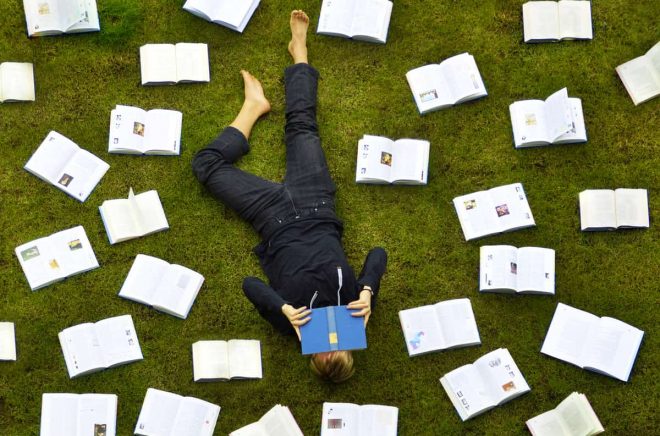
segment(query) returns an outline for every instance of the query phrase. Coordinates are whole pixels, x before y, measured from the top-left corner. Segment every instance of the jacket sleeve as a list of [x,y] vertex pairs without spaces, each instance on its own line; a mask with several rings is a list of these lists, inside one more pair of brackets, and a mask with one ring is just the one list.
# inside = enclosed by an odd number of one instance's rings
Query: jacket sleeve
[[243,290],[246,296],[259,312],[261,316],[271,323],[277,330],[284,334],[294,334],[295,332],[289,321],[281,310],[282,306],[287,303],[274,289],[258,278],[254,277],[246,277],[243,282]]
[[387,262],[387,254],[383,248],[377,247],[369,251],[366,258],[361,272],[358,279],[358,282],[360,290],[365,286],[371,286],[375,298],[378,295],[381,278],[385,271]]

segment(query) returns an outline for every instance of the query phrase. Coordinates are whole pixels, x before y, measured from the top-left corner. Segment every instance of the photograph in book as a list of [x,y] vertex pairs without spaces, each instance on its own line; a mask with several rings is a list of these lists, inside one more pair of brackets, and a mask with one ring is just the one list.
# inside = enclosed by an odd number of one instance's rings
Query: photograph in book
[[220,406],[192,397],[185,397],[172,393],[148,387],[134,432],[135,435],[147,436],[178,435],[212,436],[215,428],[220,411]]
[[425,185],[427,183],[430,145],[429,141],[413,139],[400,139],[395,141],[379,136],[365,135],[358,143],[358,149],[356,169],[356,183]]
[[406,78],[413,94],[414,100],[421,114],[445,108],[471,100],[487,96],[487,92],[473,56],[468,53],[463,53],[446,59],[439,64],[429,64],[406,72]]
[[398,424],[398,407],[379,405],[360,405],[348,403],[337,403],[323,402],[321,430],[321,436],[351,436],[355,435],[366,436],[396,436]]
[[399,317],[408,353],[411,356],[437,351],[466,346],[479,345],[481,342],[475,318],[470,300],[466,298],[443,301],[433,305],[428,305],[399,311]]
[[229,341],[219,340],[210,340],[194,342],[192,346],[193,366],[193,378],[195,382],[203,382],[236,379],[262,379],[262,365],[260,340],[242,340],[234,339]]
[[116,436],[116,421],[118,397],[113,394],[81,394],[59,393],[43,393],[42,398],[40,436]]
[[288,407],[277,404],[257,421],[230,433],[229,436],[304,436]]
[[131,315],[123,315],[102,320],[95,323],[89,323],[81,324],[65,329],[58,334],[69,376],[72,378],[144,359],[142,354]]
[[15,331],[15,327],[13,322],[0,322],[0,361],[16,361],[16,350]]
[[480,246],[480,274],[479,291],[484,292],[521,293],[555,295],[555,251],[551,249],[535,247],[524,247],[518,248],[506,245],[499,245],[495,246]]
[[41,179],[51,184],[79,201],[84,202],[98,184],[109,168],[108,164],[89,152],[81,148],[69,139],[55,131],[51,131],[26,163],[24,169]]
[[75,1],[67,0],[23,0],[28,36],[39,36],[56,35],[66,33],[71,33],[92,32],[100,30],[100,26],[97,8],[96,0],[79,0]]
[[542,346],[541,353],[575,365],[579,367],[613,377],[625,382],[629,380],[630,374],[645,332],[616,319],[607,317],[598,317],[592,314],[558,302],[557,307]]
[[348,38],[377,43],[386,43],[393,3],[388,0],[323,0],[317,30],[318,34]]
[[203,19],[226,27],[232,30],[242,33],[259,4],[261,0],[187,0],[183,7],[183,9]]
[[147,44],[140,47],[141,85],[171,85],[179,83],[195,83],[210,82],[210,76],[208,46],[204,43],[179,43],[175,44]]
[[548,411],[526,421],[526,425],[533,436],[590,436],[602,433],[604,429],[587,398],[584,394],[573,392],[554,409]]
[[511,400],[531,390],[507,349],[500,348],[481,357],[472,364],[462,366],[448,373],[440,379],[440,383],[446,392],[460,417],[464,421]]
[[182,113],[174,110],[155,109],[146,111],[136,107],[117,105],[115,109],[111,111],[108,153],[131,154],[164,155],[179,155],[182,124]]
[[157,191],[151,190],[135,195],[130,187],[128,199],[105,200],[99,208],[100,213],[110,244],[114,244],[168,229],[169,225]]
[[616,71],[624,86],[633,101],[634,105],[638,105],[660,95],[660,42],[658,42],[645,54],[622,64],[616,67]]
[[600,231],[635,228],[649,228],[650,224],[649,212],[648,193],[646,189],[636,189],[621,188],[614,190],[600,189],[580,191],[579,198],[581,231]]
[[575,39],[592,40],[593,36],[591,10],[591,2],[584,0],[561,0],[557,1],[530,1],[524,4],[522,8],[524,35],[524,42],[529,43],[552,42]]
[[37,239],[21,245],[15,248],[16,255],[30,287],[34,291],[73,275],[88,271],[97,268],[99,264],[83,227],[78,226],[55,233],[51,235]]
[[32,63],[12,62],[4,62],[0,64],[0,103],[8,102],[31,101],[35,101],[35,93],[34,68]]

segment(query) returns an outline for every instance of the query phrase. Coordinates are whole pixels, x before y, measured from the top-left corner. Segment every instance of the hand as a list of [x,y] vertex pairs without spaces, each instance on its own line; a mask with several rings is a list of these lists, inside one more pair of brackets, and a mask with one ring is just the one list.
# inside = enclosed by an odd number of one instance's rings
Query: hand
[[370,290],[362,290],[359,295],[359,299],[348,304],[346,308],[353,309],[359,309],[358,311],[350,313],[353,317],[364,317],[364,322],[365,328],[371,314],[371,299],[372,295]]
[[311,317],[309,316],[312,310],[307,310],[306,305],[296,309],[292,306],[288,304],[284,304],[281,309],[283,314],[285,315],[291,324],[295,331],[297,335],[299,340],[301,340],[300,327],[310,321]]

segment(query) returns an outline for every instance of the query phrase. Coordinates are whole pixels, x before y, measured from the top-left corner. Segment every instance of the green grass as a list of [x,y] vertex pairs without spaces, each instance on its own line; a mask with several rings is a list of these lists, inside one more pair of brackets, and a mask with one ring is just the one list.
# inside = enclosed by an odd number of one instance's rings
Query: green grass
[[[258,241],[256,234],[231,211],[214,201],[196,181],[189,166],[193,155],[233,119],[242,102],[240,67],[260,77],[274,110],[254,130],[251,153],[240,162],[241,168],[278,181],[284,173],[282,72],[287,64],[288,12],[302,4],[290,0],[263,1],[242,36],[182,11],[183,0],[99,0],[101,33],[27,39],[21,0],[0,2],[0,61],[26,61],[35,63],[37,102],[0,105],[0,320],[16,322],[18,362],[0,362],[0,435],[38,435],[42,392],[114,393],[119,396],[118,435],[131,435],[148,386],[204,399],[222,406],[215,434],[219,436],[256,420],[276,403],[289,405],[305,434],[319,434],[323,401],[387,404],[399,407],[400,435],[527,434],[523,421],[553,407],[574,390],[585,393],[609,434],[652,434],[658,427],[658,239],[657,221],[647,230],[581,234],[576,196],[585,188],[648,188],[652,220],[658,216],[659,99],[634,107],[613,68],[646,52],[657,40],[657,3],[613,0],[593,2],[593,41],[534,45],[522,44],[521,1],[395,1],[387,45],[382,46],[310,34],[310,58],[321,74],[318,117],[330,169],[338,187],[337,209],[345,224],[344,244],[349,260],[358,271],[369,248],[383,245],[390,255],[378,307],[368,326],[369,351],[355,353],[358,371],[352,380],[337,386],[316,381],[295,340],[279,336],[242,295],[241,282],[246,275],[264,276],[251,249]],[[601,316],[615,317],[647,332],[628,383],[592,373],[538,353],[556,305],[560,301]],[[472,421],[462,423],[437,381],[443,374],[498,347],[508,347],[533,391]],[[70,381],[67,374],[56,334],[65,327],[123,314],[133,315],[145,360]],[[486,244],[550,247],[557,251],[556,297],[483,295],[477,292],[479,246]],[[583,102],[589,141],[583,144],[514,151],[507,105],[519,99],[544,98],[564,86]],[[397,317],[398,310],[458,297],[470,297],[482,337],[482,346],[408,358]],[[199,270],[207,280],[185,322],[116,296],[137,253],[149,254]],[[357,186],[354,181],[357,140],[364,134],[422,138],[432,141],[428,187]],[[538,227],[466,244],[450,200],[455,196],[512,182],[523,182]],[[20,244],[80,224],[84,226],[102,267],[31,293],[13,251]],[[116,104],[183,111],[182,156],[173,158],[108,155],[107,148],[109,113]],[[48,131],[56,130],[108,162],[112,167],[86,202],[80,203],[21,169]],[[485,99],[419,117],[404,76],[407,70],[466,51],[474,55],[489,93]],[[140,86],[138,48],[145,43],[208,42],[212,81],[208,84],[147,88]],[[263,345],[263,380],[193,384],[190,345],[199,339],[258,338]],[[130,186],[137,192],[158,189],[171,227],[168,231],[110,247],[97,208],[104,200],[125,197]],[[321,1],[305,4],[315,29]]]

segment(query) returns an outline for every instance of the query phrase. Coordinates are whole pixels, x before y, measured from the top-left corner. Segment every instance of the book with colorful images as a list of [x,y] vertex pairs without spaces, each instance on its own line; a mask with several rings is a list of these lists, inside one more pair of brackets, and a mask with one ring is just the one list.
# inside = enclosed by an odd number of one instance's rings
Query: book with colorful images
[[468,53],[463,53],[444,60],[438,64],[431,64],[416,68],[407,72],[406,77],[419,111],[422,114],[448,107],[471,100],[487,96],[487,92],[473,56]]
[[398,407],[380,405],[360,405],[348,403],[335,403],[323,402],[321,430],[321,436],[396,436],[398,424]]
[[589,40],[593,38],[591,10],[591,2],[584,0],[562,0],[558,1],[530,1],[522,5],[524,40],[527,43],[556,42],[562,40],[580,39]]
[[197,16],[213,23],[221,25],[238,32],[242,33],[260,2],[260,0],[187,0],[183,7],[183,9]]
[[10,62],[0,63],[0,103],[6,102],[31,101],[35,101],[34,67],[32,63]]
[[604,429],[588,400],[584,394],[573,392],[554,409],[548,411],[526,421],[526,425],[533,436],[592,436],[604,432]]
[[108,153],[159,155],[179,155],[182,124],[182,113],[174,110],[155,109],[148,111],[135,107],[129,106],[117,105],[115,109],[111,111]]
[[272,408],[256,422],[250,424],[230,433],[229,436],[304,436],[288,407],[277,404]]
[[302,350],[303,355],[332,351],[362,349],[367,349],[366,332],[363,317],[355,317],[350,314],[356,310],[350,310],[345,306],[329,306],[325,307],[312,309],[310,321],[300,327]]
[[66,33],[71,33],[92,32],[100,30],[100,26],[97,8],[96,0],[23,0],[24,9],[26,18],[28,36],[39,36],[56,35]]
[[21,245],[15,249],[15,253],[26,277],[32,291],[39,289],[70,276],[97,268],[99,265],[85,231],[81,225],[76,227],[55,233],[46,237],[40,238]]
[[587,190],[580,192],[579,197],[581,231],[600,231],[630,228],[648,228],[650,224],[649,214],[648,193],[646,189],[634,189],[620,188],[615,190],[603,189]]
[[518,248],[507,245],[497,245],[495,246],[481,246],[480,251],[480,272],[479,291],[486,292],[521,293],[555,295],[555,250],[537,247],[524,247]]
[[195,342],[192,346],[193,366],[193,378],[195,382],[201,382],[236,379],[262,379],[262,371],[261,349],[259,340],[244,340],[234,339],[229,341],[219,340],[207,340]]
[[16,361],[16,350],[15,331],[15,327],[13,322],[0,322],[0,361]]
[[116,421],[118,397],[113,394],[90,394],[52,393],[43,393],[42,398],[40,436],[116,436]]
[[140,47],[141,85],[171,85],[179,83],[187,83],[210,82],[210,76],[208,46],[204,43],[179,43],[175,44],[147,44]]
[[27,171],[58,188],[79,201],[84,202],[103,177],[109,168],[108,164],[91,153],[81,148],[72,141],[55,131],[51,131],[30,158],[24,167]]
[[445,390],[461,419],[465,421],[513,399],[531,390],[506,347],[493,351],[479,358],[472,364],[462,366],[448,373],[440,379],[441,384]]
[[434,304],[399,311],[399,317],[409,355],[413,356],[446,349],[477,345],[481,343],[479,334],[470,299],[463,298],[444,301]]
[[356,183],[423,185],[427,184],[430,143],[425,140],[409,139],[401,139],[394,141],[386,137],[365,135],[358,143],[358,149],[356,171]]
[[635,58],[616,67],[616,71],[624,86],[633,101],[634,105],[638,105],[660,95],[660,42],[658,42],[642,56]]
[[105,200],[99,208],[100,213],[110,244],[114,244],[168,229],[169,226],[157,191],[151,190],[135,195],[131,187],[127,199]]
[[381,43],[386,43],[393,4],[390,0],[323,0],[317,30],[318,34],[348,38],[370,42]]
[[514,183],[454,198],[453,201],[466,241],[494,234],[535,226],[535,222],[521,183]]

